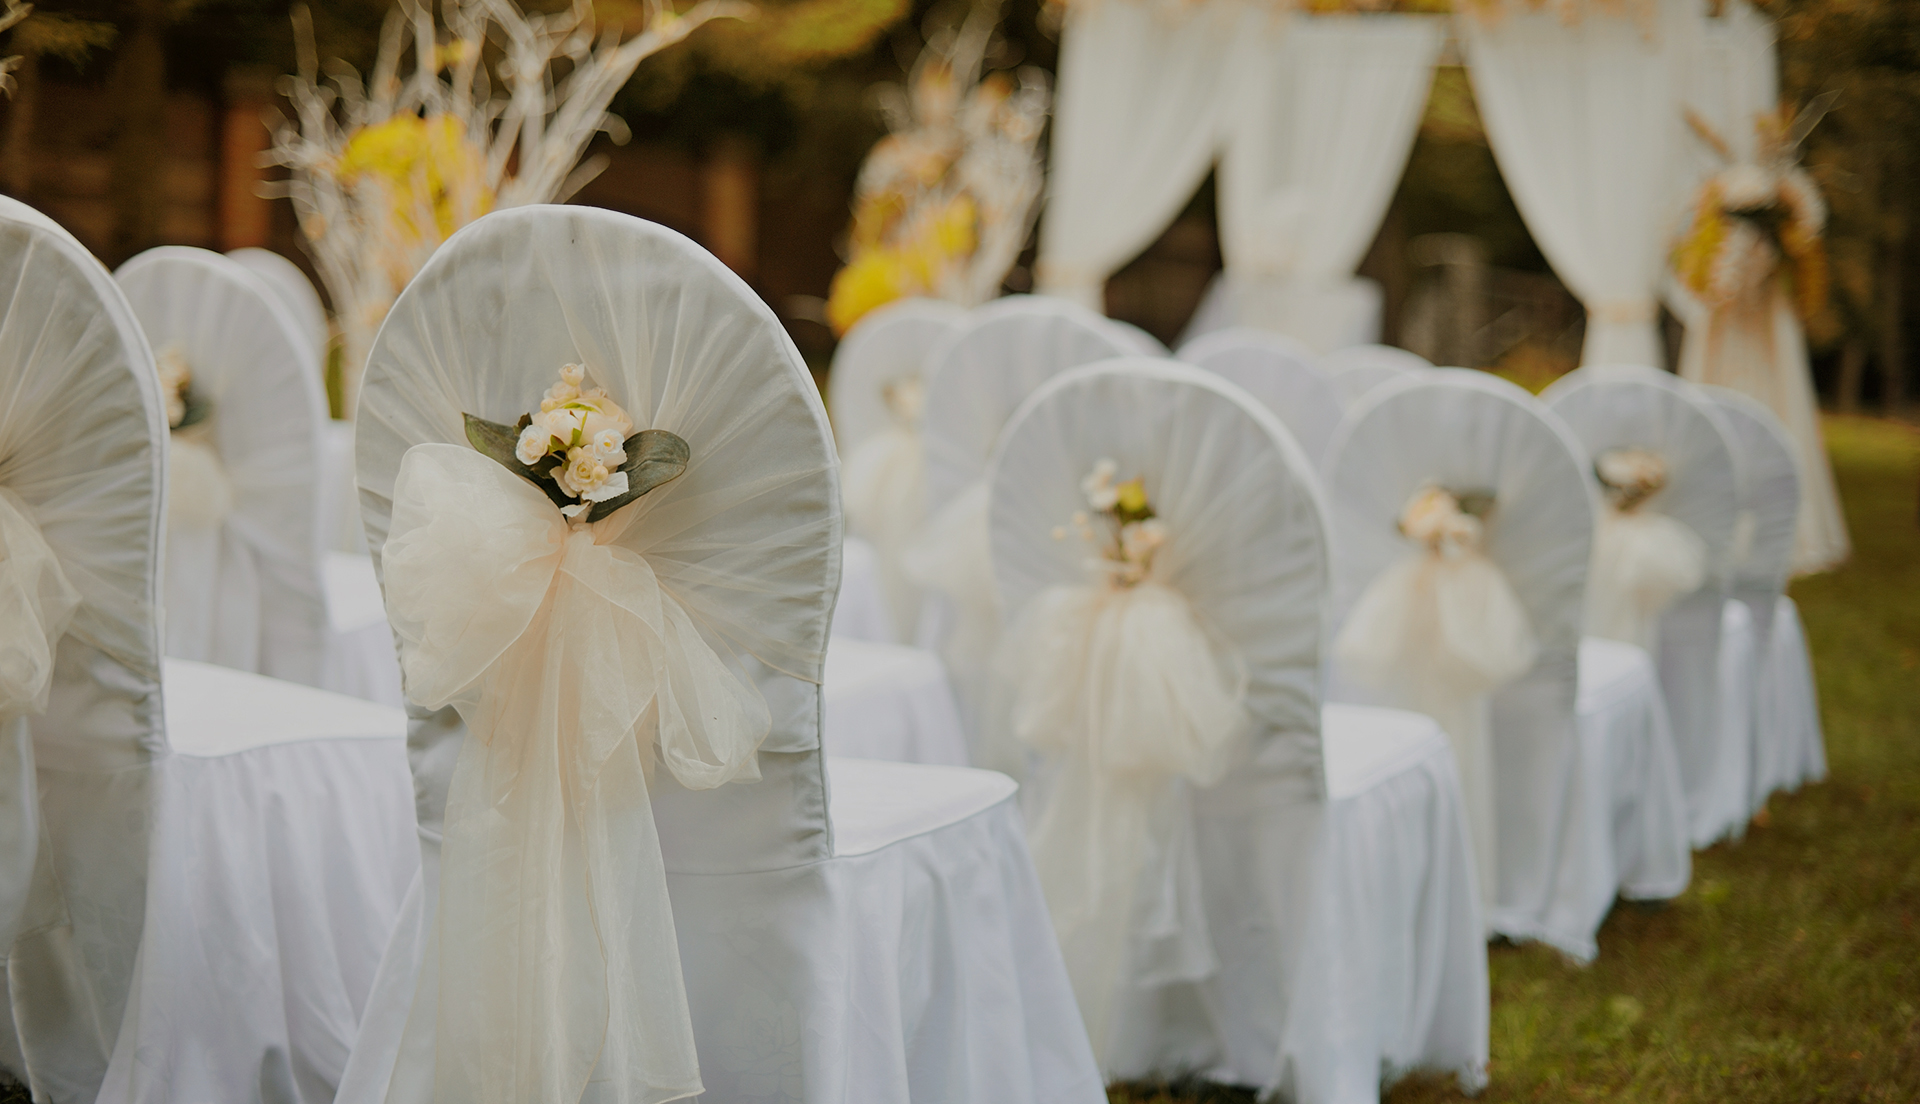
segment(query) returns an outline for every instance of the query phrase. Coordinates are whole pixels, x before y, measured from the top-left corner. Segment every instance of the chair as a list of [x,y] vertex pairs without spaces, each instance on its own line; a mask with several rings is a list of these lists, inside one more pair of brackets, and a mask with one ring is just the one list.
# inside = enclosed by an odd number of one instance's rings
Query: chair
[[288,313],[314,353],[317,363],[323,366],[326,362],[330,335],[326,312],[318,293],[306,275],[293,261],[271,250],[255,247],[244,247],[228,251],[225,255],[262,280],[273,292],[277,301]]
[[[1396,705],[1432,714],[1446,727],[1460,762],[1477,846],[1489,930],[1512,938],[1542,940],[1581,962],[1595,957],[1597,932],[1616,896],[1670,898],[1685,889],[1690,865],[1687,811],[1657,678],[1642,649],[1609,641],[1582,643],[1582,620],[1595,510],[1581,445],[1532,395],[1485,372],[1439,369],[1373,389],[1355,404],[1331,448],[1324,474],[1336,549],[1334,599],[1339,636],[1335,692],[1344,700]],[[1423,545],[1443,511],[1467,511],[1458,531]],[[1437,503],[1429,494],[1436,487],[1454,497]]]
[[1409,374],[1423,371],[1433,366],[1422,357],[1409,351],[1386,345],[1370,344],[1339,348],[1325,354],[1320,362],[1322,368],[1331,374],[1345,404],[1351,404],[1374,387]]
[[895,626],[890,641],[912,641],[923,596],[904,574],[900,562],[904,547],[925,521],[924,461],[920,433],[925,390],[925,365],[930,352],[963,326],[966,309],[939,299],[910,298],[886,305],[863,316],[836,348],[828,381],[830,410],[842,461],[844,494],[849,530],[875,547],[877,575]]
[[[1135,342],[1103,317],[1068,302],[1039,295],[1000,299],[977,310],[969,324],[933,354],[929,364],[923,438],[925,443],[928,520],[903,559],[909,576],[934,596],[922,618],[917,642],[938,651],[946,663],[970,729],[983,702],[985,665],[998,632],[998,611],[986,555],[985,476],[990,454],[1006,420],[1025,397],[1052,376],[1083,363],[1135,353]],[[975,764],[995,769],[1018,769],[1018,764],[981,757],[976,748]]]
[[1261,400],[1287,427],[1318,469],[1325,462],[1326,450],[1344,414],[1344,402],[1330,375],[1320,369],[1301,343],[1280,335],[1247,328],[1229,328],[1210,333],[1180,348],[1179,359],[1220,375]]
[[[371,352],[356,424],[363,512],[404,652],[424,866],[377,980],[339,1101],[454,1099],[664,1100],[704,1089],[712,1100],[894,1100],[1099,1101],[1102,1094],[1025,851],[1009,780],[983,771],[823,758],[820,750],[822,669],[842,547],[838,481],[825,414],[803,363],[772,312],[722,264],[677,233],[593,207],[529,206],[490,214],[451,237],[397,300]],[[572,362],[642,426],[679,435],[688,448],[684,473],[588,528],[557,533],[560,516],[524,481],[472,450],[462,414],[511,423]],[[505,489],[472,497],[472,509],[563,540],[580,569],[607,564],[609,583],[590,594],[545,568],[525,592],[582,631],[554,639],[536,620],[440,638],[415,629],[468,608],[440,585],[428,524],[465,524],[415,488],[414,470],[469,473]],[[563,732],[607,749],[592,792],[580,791],[582,822],[514,802],[552,799],[551,758],[531,759],[526,792],[478,820],[465,805],[506,746],[488,728],[501,709],[522,717],[513,747],[557,747]],[[430,638],[504,657],[532,681],[505,692],[460,690],[431,664]],[[613,600],[686,624],[653,660],[609,652],[629,637]],[[593,712],[579,723],[534,709],[576,656],[608,673],[562,698]],[[554,882],[551,925],[495,906]],[[702,713],[641,689],[662,678],[702,681]],[[619,856],[592,866],[593,898],[565,865],[536,860],[565,841],[565,854]],[[472,864],[484,853],[527,857],[506,880],[483,881]],[[513,979],[545,977],[549,960],[575,966],[560,982],[512,991]],[[603,941],[558,919],[580,920],[591,899]],[[439,709],[449,692],[480,695]],[[478,960],[489,972],[441,967]]]
[[[1486,951],[1459,784],[1445,737],[1431,719],[1396,710],[1321,705],[1322,636],[1331,557],[1312,470],[1284,427],[1252,397],[1206,372],[1173,362],[1125,357],[1068,371],[1036,391],[1007,425],[990,472],[993,570],[1010,623],[996,665],[1006,706],[1000,722],[1036,755],[1026,798],[1035,858],[1102,1069],[1112,1078],[1190,1071],[1302,1101],[1377,1100],[1382,1080],[1418,1067],[1455,1071],[1470,1092],[1483,1083],[1488,1027]],[[1148,565],[1120,587],[1088,568],[1111,535],[1092,500],[1138,476],[1160,541]],[[1149,530],[1123,530],[1129,548]],[[1074,530],[1096,528],[1092,546]]]
[[[10,199],[0,199],[0,395],[0,495],[31,520],[80,603],[65,634],[41,638],[56,649],[44,713],[12,728],[4,789],[32,832],[8,835],[0,901],[25,899],[5,937],[6,1001],[0,1004],[0,1063],[39,1100],[136,1101],[268,1099],[314,1103],[330,1100],[385,940],[418,857],[406,844],[412,820],[400,711],[239,672],[161,657],[160,566],[168,431],[154,363],[132,311],[108,272],[51,221]],[[27,627],[7,617],[0,635]]]
[[1744,829],[1749,805],[1751,626],[1744,604],[1728,604],[1731,562],[1741,494],[1740,474],[1721,414],[1696,389],[1665,372],[1636,366],[1591,366],[1568,373],[1540,396],[1567,424],[1591,461],[1594,480],[1610,455],[1634,465],[1651,457],[1659,475],[1639,490],[1622,486],[1611,493],[1627,504],[1603,504],[1589,583],[1588,633],[1641,645],[1655,656],[1671,722],[1696,848]]
[[[270,287],[244,267],[214,252],[186,247],[159,247],[129,260],[115,275],[163,368],[191,372],[185,402],[174,407],[190,420],[171,433],[166,606],[169,654],[400,705],[398,672],[385,619],[354,612],[377,604],[378,590],[366,561],[323,552],[322,526],[327,422],[319,370],[298,329]],[[205,419],[192,421],[197,406]]]
[[1802,782],[1826,777],[1825,754],[1810,660],[1796,605],[1784,591],[1792,560],[1800,496],[1795,448],[1781,423],[1769,408],[1741,392],[1710,385],[1699,389],[1721,409],[1744,471],[1742,520],[1736,531],[1732,596],[1747,607],[1754,632],[1752,810],[1758,812],[1774,790],[1795,790]]

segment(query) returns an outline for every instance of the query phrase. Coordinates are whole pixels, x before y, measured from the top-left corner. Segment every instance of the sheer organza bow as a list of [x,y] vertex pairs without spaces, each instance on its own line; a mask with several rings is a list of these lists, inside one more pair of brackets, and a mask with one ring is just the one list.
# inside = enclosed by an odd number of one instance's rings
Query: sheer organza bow
[[438,999],[414,1004],[437,1009],[434,1099],[451,1104],[579,1101],[590,1076],[613,1083],[612,1099],[658,1103],[702,1090],[660,851],[646,787],[656,755],[685,787],[706,788],[759,777],[756,753],[771,728],[767,704],[749,678],[719,657],[642,555],[608,541],[625,525],[621,513],[594,525],[570,525],[541,491],[474,450],[447,444],[420,444],[406,451],[396,484],[391,535],[384,549],[385,587],[410,699],[429,708],[455,704],[471,732],[456,765],[445,815],[436,939]]
[[1188,785],[1213,785],[1225,770],[1231,745],[1247,728],[1245,665],[1232,653],[1215,645],[1181,591],[1152,578],[1131,587],[1104,583],[1052,586],[1036,596],[1014,622],[997,660],[998,676],[1010,690],[1012,734],[1054,762],[1050,793],[1030,835],[1031,849],[1097,1056],[1105,1052],[1113,992],[1123,966],[1132,960],[1153,983],[1200,980],[1218,969],[1198,893],[1197,861],[1189,832]]
[[1592,567],[1587,594],[1586,628],[1591,635],[1631,643],[1652,650],[1657,642],[1659,617],[1675,600],[1699,588],[1706,581],[1708,552],[1704,540],[1683,522],[1642,505],[1625,511],[1607,502],[1596,527]]
[[1497,876],[1497,841],[1489,712],[1490,693],[1533,667],[1539,648],[1526,611],[1500,568],[1482,550],[1482,521],[1461,511],[1452,496],[1432,488],[1417,494],[1401,516],[1401,528],[1419,547],[1375,577],[1355,604],[1335,642],[1335,655],[1344,673],[1400,706],[1433,716],[1449,737],[1458,762],[1484,897],[1490,902]]
[[0,488],[0,948],[11,947],[27,903],[40,842],[35,769],[26,717],[46,709],[57,647],[80,604],[80,596],[67,580],[58,559],[33,520],[24,501],[6,488]]

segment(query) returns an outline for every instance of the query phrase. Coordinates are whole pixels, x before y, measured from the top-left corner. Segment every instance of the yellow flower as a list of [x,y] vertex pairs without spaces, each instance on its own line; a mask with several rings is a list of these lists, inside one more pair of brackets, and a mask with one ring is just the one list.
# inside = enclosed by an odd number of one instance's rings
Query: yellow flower
[[494,195],[486,186],[483,154],[469,139],[461,119],[445,114],[426,118],[407,112],[356,130],[348,140],[333,170],[343,182],[371,178],[390,191],[394,220],[416,239],[426,230],[416,221],[416,213],[428,211],[441,238],[490,210]]
[[880,248],[858,255],[835,275],[831,285],[826,311],[829,323],[836,335],[844,335],[848,329],[869,311],[917,290],[901,258],[891,250]]
[[1147,511],[1148,503],[1143,477],[1138,477],[1118,485],[1115,507],[1116,512],[1125,515],[1138,515]]

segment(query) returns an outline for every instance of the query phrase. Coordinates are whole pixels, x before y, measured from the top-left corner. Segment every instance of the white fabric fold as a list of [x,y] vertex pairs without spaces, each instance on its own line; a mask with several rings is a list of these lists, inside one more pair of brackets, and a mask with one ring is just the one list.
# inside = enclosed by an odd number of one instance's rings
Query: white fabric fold
[[1448,543],[1440,549],[1424,548],[1396,563],[1375,578],[1359,598],[1335,642],[1335,656],[1358,682],[1389,695],[1393,703],[1432,716],[1448,735],[1458,761],[1484,903],[1491,909],[1498,882],[1496,801],[1489,706],[1492,692],[1532,668],[1540,649],[1525,608],[1501,569],[1475,546]]
[[842,478],[845,513],[850,531],[873,544],[878,555],[880,581],[898,641],[910,640],[919,614],[920,592],[901,564],[905,551],[925,520],[926,502],[924,450],[916,422],[898,417],[893,424],[863,441],[843,461]]
[[1097,1058],[1104,1059],[1116,987],[1129,961],[1156,983],[1202,980],[1219,969],[1201,909],[1186,785],[1213,785],[1224,773],[1229,749],[1247,727],[1245,665],[1231,652],[1215,646],[1183,593],[1150,579],[1130,588],[1105,584],[1049,587],[1029,603],[1001,646],[996,671],[1011,689],[1011,729],[1016,737],[1057,764],[1050,797],[1031,833],[1032,852]]
[[629,510],[591,526],[570,526],[541,491],[473,449],[428,442],[407,450],[396,482],[392,528],[383,552],[389,606],[410,699],[430,709],[455,704],[472,734],[459,752],[445,814],[440,905],[430,951],[442,965],[422,972],[422,984],[437,984],[435,1025],[408,1024],[409,1037],[432,1027],[435,1046],[434,1099],[452,1104],[580,1100],[590,1076],[612,1082],[610,1099],[648,1104],[698,1094],[701,1087],[661,854],[646,788],[655,751],[681,785],[699,790],[758,777],[757,751],[771,728],[761,691],[712,649],[643,555],[610,542],[624,530]]
[[1591,635],[1638,645],[1652,652],[1656,647],[1660,614],[1676,600],[1706,583],[1708,551],[1704,540],[1682,521],[1644,507],[1624,512],[1609,503],[1603,507],[1595,535],[1594,552],[1587,597],[1587,627]]
[[[923,529],[903,550],[902,567],[909,581],[944,598],[951,627],[940,648],[964,704],[981,702],[988,665],[1000,630],[999,599],[992,572],[988,520],[989,493],[984,479],[971,483],[932,516]],[[980,764],[998,769],[1003,765],[990,753]]]

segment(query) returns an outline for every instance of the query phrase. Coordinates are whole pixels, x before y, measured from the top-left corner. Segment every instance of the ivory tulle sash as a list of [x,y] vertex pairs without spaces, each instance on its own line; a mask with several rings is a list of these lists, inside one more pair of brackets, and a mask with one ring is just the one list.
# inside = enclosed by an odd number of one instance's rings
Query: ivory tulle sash
[[67,580],[57,558],[19,496],[0,487],[0,954],[12,945],[30,896],[40,840],[36,776],[26,717],[46,709],[57,647],[80,604],[80,596]]
[[1596,530],[1592,572],[1588,584],[1586,627],[1591,635],[1627,642],[1652,650],[1656,646],[1660,614],[1675,600],[1701,587],[1707,577],[1707,549],[1704,541],[1683,522],[1643,507],[1626,513],[1607,504]]
[[1182,593],[1152,580],[1133,586],[1056,586],[1037,595],[1013,626],[998,658],[999,674],[1011,689],[1010,728],[1019,740],[1046,755],[1055,767],[1050,789],[1030,835],[1031,850],[1098,1058],[1106,1045],[1114,988],[1127,961],[1139,962],[1153,983],[1202,979],[1218,969],[1202,912],[1187,808],[1188,786],[1218,782],[1233,743],[1247,728],[1245,667],[1215,647]]
[[1424,548],[1390,566],[1371,583],[1352,610],[1335,643],[1335,655],[1347,674],[1401,706],[1433,717],[1448,735],[1458,762],[1484,902],[1491,902],[1497,883],[1498,857],[1488,695],[1532,667],[1539,650],[1524,607],[1497,565],[1474,548],[1458,547],[1446,552]]
[[915,427],[896,423],[862,443],[844,460],[842,476],[845,510],[850,530],[873,544],[878,555],[880,580],[899,641],[912,641],[919,614],[920,592],[906,573],[902,563],[907,546],[919,530],[926,516],[923,445]]
[[409,448],[396,481],[392,529],[384,554],[386,592],[410,699],[431,709],[453,703],[471,732],[458,757],[446,808],[434,957],[421,983],[437,985],[437,998],[414,1006],[436,1008],[434,1098],[446,1104],[500,1104],[579,1100],[596,1068],[613,1090],[605,1099],[649,1104],[697,1094],[701,1087],[661,854],[646,789],[656,753],[681,784],[697,789],[758,778],[757,752],[771,725],[759,689],[717,655],[642,555],[597,540],[623,524],[619,514],[593,526],[571,527],[544,494],[477,451],[441,443]]
[[[986,674],[1000,629],[999,602],[992,573],[988,516],[988,489],[984,480],[971,484],[937,512],[904,552],[903,565],[909,580],[946,598],[952,626],[940,649],[969,715],[976,713],[984,696]],[[1002,764],[988,760],[979,765],[1002,769]]]

